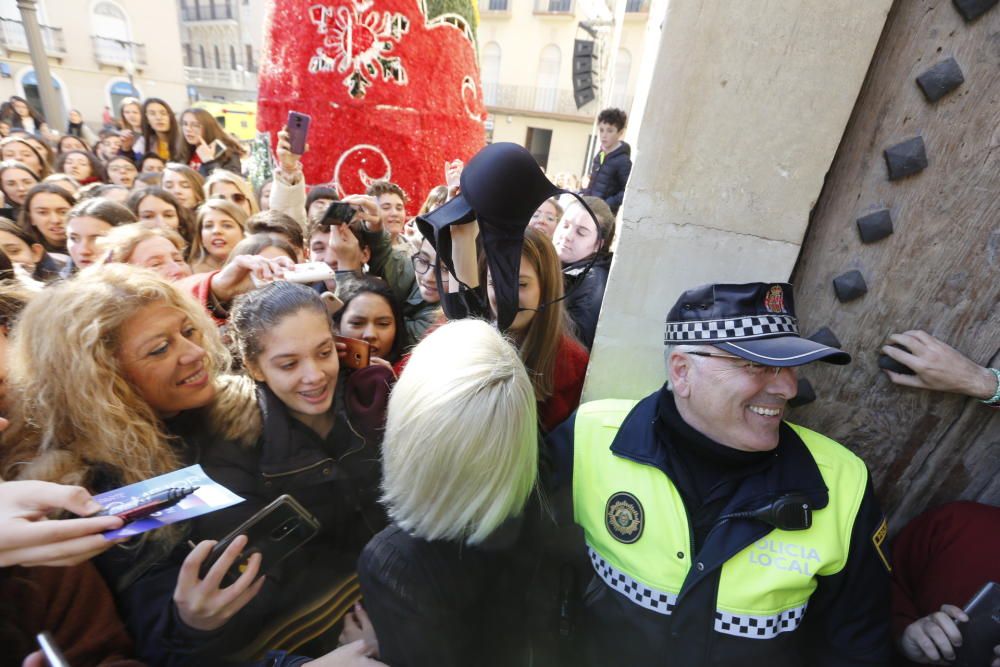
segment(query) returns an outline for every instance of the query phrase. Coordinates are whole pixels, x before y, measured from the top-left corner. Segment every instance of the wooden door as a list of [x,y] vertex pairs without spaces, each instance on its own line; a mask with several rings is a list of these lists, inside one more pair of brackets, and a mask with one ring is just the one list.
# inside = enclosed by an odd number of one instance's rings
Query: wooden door
[[[1000,505],[1000,413],[966,397],[898,388],[877,367],[878,352],[889,332],[921,328],[945,340],[979,363],[997,366],[1000,338],[1000,5],[973,21],[965,21],[952,2],[943,0],[897,0],[886,24],[878,49],[817,205],[793,277],[800,323],[806,335],[828,325],[855,359],[845,368],[816,363],[801,372],[816,388],[817,401],[793,411],[790,418],[846,444],[866,460],[873,473],[878,492],[897,529],[923,509],[955,499],[973,499]],[[883,149],[917,136],[924,138],[928,166],[917,174],[890,182]],[[936,102],[929,102],[914,80],[923,72],[950,56],[957,61],[965,81]],[[862,244],[855,219],[881,208],[890,210],[894,232],[885,239]],[[835,296],[832,279],[849,270],[860,270],[869,288],[863,297],[843,304]]]

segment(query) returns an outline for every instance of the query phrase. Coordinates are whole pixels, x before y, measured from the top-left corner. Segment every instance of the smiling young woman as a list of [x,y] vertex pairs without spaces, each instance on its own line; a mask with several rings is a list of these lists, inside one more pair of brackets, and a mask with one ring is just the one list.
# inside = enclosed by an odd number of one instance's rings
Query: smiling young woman
[[[267,575],[281,581],[281,587],[267,588],[243,612],[243,627],[254,626],[257,636],[274,623],[296,623],[296,618],[313,610],[306,622],[332,629],[358,598],[354,570],[359,553],[368,540],[385,525],[384,513],[377,501],[381,476],[379,445],[392,374],[387,368],[375,365],[346,377],[340,368],[329,315],[318,293],[307,287],[278,280],[237,298],[230,316],[230,334],[247,373],[231,385],[239,388],[239,396],[227,405],[228,421],[236,427],[224,444],[209,450],[201,464],[212,478],[247,500],[229,510],[206,516],[203,524],[212,535],[224,535],[279,496],[288,492],[320,521],[322,529],[317,536]],[[246,635],[228,631],[218,642],[234,649],[246,647]]]
[[247,215],[243,209],[225,199],[209,199],[200,206],[197,213],[195,227],[195,244],[189,258],[194,272],[199,273],[213,271],[221,268],[237,244],[244,238]]

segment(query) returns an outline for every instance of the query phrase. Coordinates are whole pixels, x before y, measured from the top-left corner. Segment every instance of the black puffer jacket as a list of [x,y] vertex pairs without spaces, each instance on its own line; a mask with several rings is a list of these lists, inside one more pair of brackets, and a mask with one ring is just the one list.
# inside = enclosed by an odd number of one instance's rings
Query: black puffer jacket
[[592,347],[598,318],[607,282],[612,255],[608,254],[597,257],[591,270],[585,271],[591,260],[587,259],[563,266],[564,288],[568,295],[565,301],[565,308],[570,319],[575,326],[578,339],[588,350]]
[[617,213],[622,203],[625,189],[632,167],[630,156],[630,146],[623,141],[619,147],[606,156],[602,164],[600,151],[595,155],[592,164],[589,186],[583,190],[581,194],[597,197],[605,201],[613,213]]
[[[136,636],[141,656],[152,664],[167,666],[218,664],[225,657],[239,656],[238,663],[256,664],[264,648],[295,646],[297,642],[284,643],[288,633],[272,633],[286,624],[299,629],[311,621],[321,636],[300,652],[319,656],[336,647],[336,632],[332,630],[332,605],[324,605],[310,616],[303,610],[339,591],[350,593],[351,586],[341,582],[353,575],[356,560],[366,542],[387,524],[377,499],[381,471],[379,441],[392,372],[376,365],[340,378],[334,400],[335,426],[324,439],[294,419],[276,396],[264,385],[256,386],[246,377],[228,377],[203,430],[209,444],[198,459],[208,476],[245,499],[242,503],[183,524],[194,541],[221,539],[277,497],[288,492],[321,522],[321,533],[275,568],[269,569],[264,586],[252,602],[216,632],[200,632],[182,624],[171,597],[179,568],[189,549],[181,544],[138,581],[143,603],[129,627]],[[297,664],[298,657],[283,655],[276,665]]]

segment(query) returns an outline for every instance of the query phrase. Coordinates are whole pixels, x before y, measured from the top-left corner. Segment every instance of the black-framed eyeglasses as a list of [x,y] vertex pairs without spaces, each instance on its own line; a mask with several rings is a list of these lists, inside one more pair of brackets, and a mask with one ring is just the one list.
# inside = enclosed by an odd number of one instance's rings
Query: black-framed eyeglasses
[[411,255],[411,260],[414,270],[417,274],[424,275],[432,268],[432,263],[424,256],[420,254]]
[[691,351],[687,354],[704,357],[711,357],[731,360],[739,362],[736,367],[740,368],[752,376],[757,377],[762,376],[770,372],[772,376],[777,376],[784,367],[773,366],[769,366],[750,361],[734,355],[697,351]]

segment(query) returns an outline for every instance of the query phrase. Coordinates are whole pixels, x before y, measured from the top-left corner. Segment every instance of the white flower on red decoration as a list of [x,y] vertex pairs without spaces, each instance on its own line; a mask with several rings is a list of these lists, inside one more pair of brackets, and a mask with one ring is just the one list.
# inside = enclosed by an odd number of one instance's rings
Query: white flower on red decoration
[[317,27],[317,32],[324,36],[323,45],[309,61],[309,72],[314,73],[335,71],[348,74],[343,81],[352,97],[360,98],[380,75],[383,81],[392,81],[399,85],[405,85],[409,82],[400,57],[387,55],[409,30],[409,21],[402,13],[372,12],[372,0],[352,0],[351,6],[332,7],[323,5],[312,5],[309,10],[310,19]]

